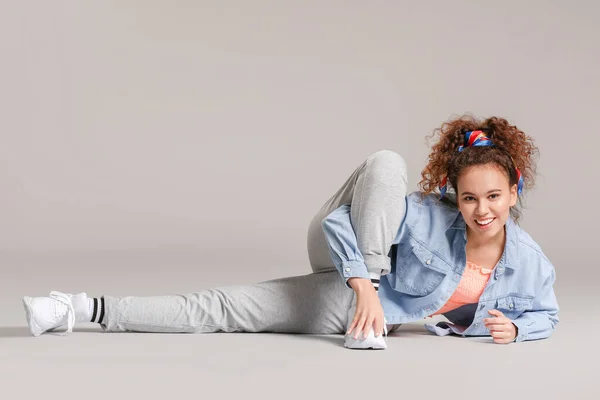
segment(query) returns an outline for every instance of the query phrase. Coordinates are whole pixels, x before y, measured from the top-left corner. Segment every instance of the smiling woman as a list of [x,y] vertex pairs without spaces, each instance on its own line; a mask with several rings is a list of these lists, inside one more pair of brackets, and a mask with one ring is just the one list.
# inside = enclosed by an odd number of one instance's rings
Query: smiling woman
[[439,140],[432,148],[429,161],[422,173],[421,190],[407,195],[407,166],[401,155],[387,149],[370,154],[317,212],[309,223],[307,243],[311,274],[272,280],[254,284],[227,286],[179,295],[88,298],[85,293],[71,294],[52,292],[49,297],[23,297],[29,330],[35,336],[64,325],[71,331],[76,322],[96,322],[106,331],[206,333],[213,332],[279,332],[325,334],[345,334],[344,346],[351,348],[385,349],[387,332],[403,324],[434,315],[444,315],[450,321],[425,327],[438,335],[491,336],[496,343],[519,342],[549,337],[558,322],[558,307],[553,288],[555,277],[554,268],[535,241],[517,225],[519,200],[524,189],[533,187],[536,148],[529,137],[505,120],[496,117],[481,121],[467,116],[442,124]]
[[[439,134],[438,141],[432,148],[427,165],[422,172],[421,186],[424,197],[438,187],[442,198],[446,197],[459,211],[466,226],[467,243],[465,247],[467,268],[463,270],[460,283],[447,303],[434,314],[445,314],[471,304],[479,303],[489,282],[490,273],[506,254],[507,223],[517,222],[520,215],[517,205],[524,187],[530,189],[534,186],[535,162],[538,151],[531,138],[504,119],[493,117],[482,122],[468,115],[442,125],[434,134]],[[482,319],[496,342],[504,343],[514,340],[518,334],[518,327],[499,310],[490,310],[491,318]],[[553,314],[551,325],[558,321]]]

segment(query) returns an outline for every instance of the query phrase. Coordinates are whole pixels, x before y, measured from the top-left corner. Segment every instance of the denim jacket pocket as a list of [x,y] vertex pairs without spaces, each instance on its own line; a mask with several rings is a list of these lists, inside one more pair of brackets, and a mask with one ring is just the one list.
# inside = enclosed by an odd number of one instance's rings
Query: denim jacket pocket
[[533,298],[522,297],[522,296],[509,295],[504,297],[498,298],[496,302],[496,308],[504,314],[507,318],[511,319],[515,319],[519,316],[524,312],[531,309],[533,302]]
[[431,252],[423,246],[419,244],[415,244],[409,254],[408,258],[398,265],[396,271],[396,280],[395,289],[404,293],[415,296],[425,296],[431,294],[443,281],[447,273],[447,269],[443,268],[446,264]]

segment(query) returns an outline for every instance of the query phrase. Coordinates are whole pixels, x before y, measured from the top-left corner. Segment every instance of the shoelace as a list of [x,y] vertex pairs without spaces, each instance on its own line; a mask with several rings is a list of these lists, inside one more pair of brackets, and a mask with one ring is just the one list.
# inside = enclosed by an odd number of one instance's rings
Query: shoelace
[[73,327],[75,323],[75,311],[72,304],[71,300],[71,296],[57,291],[53,291],[49,294],[51,298],[66,306],[66,310],[62,308],[59,310],[55,308],[55,312],[59,312],[62,315],[66,311],[67,315],[67,332],[60,335],[63,336],[72,332]]

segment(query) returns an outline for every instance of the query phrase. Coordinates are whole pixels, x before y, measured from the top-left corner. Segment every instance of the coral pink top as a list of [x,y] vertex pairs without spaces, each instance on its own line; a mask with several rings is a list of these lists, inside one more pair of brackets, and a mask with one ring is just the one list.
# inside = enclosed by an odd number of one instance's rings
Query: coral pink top
[[458,308],[467,304],[479,303],[479,299],[485,288],[490,277],[491,269],[483,268],[476,264],[469,261],[467,261],[466,266],[461,279],[457,288],[445,305],[439,310],[432,315],[438,315]]

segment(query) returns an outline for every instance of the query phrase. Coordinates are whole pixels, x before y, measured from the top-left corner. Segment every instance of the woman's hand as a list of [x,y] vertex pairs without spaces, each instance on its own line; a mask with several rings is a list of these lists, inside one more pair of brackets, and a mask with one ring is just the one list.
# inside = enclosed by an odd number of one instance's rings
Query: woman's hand
[[350,335],[354,330],[354,339],[358,339],[361,332],[364,332],[363,340],[369,335],[371,328],[373,328],[375,337],[382,335],[384,322],[384,312],[376,290],[375,289],[369,279],[361,278],[352,278],[348,281],[350,286],[354,289],[357,298],[356,303],[356,308],[354,318],[346,333]]
[[510,319],[504,316],[502,312],[498,310],[489,310],[488,312],[494,317],[484,319],[483,321],[485,326],[490,332],[495,343],[502,344],[513,342],[517,335],[517,329]]

